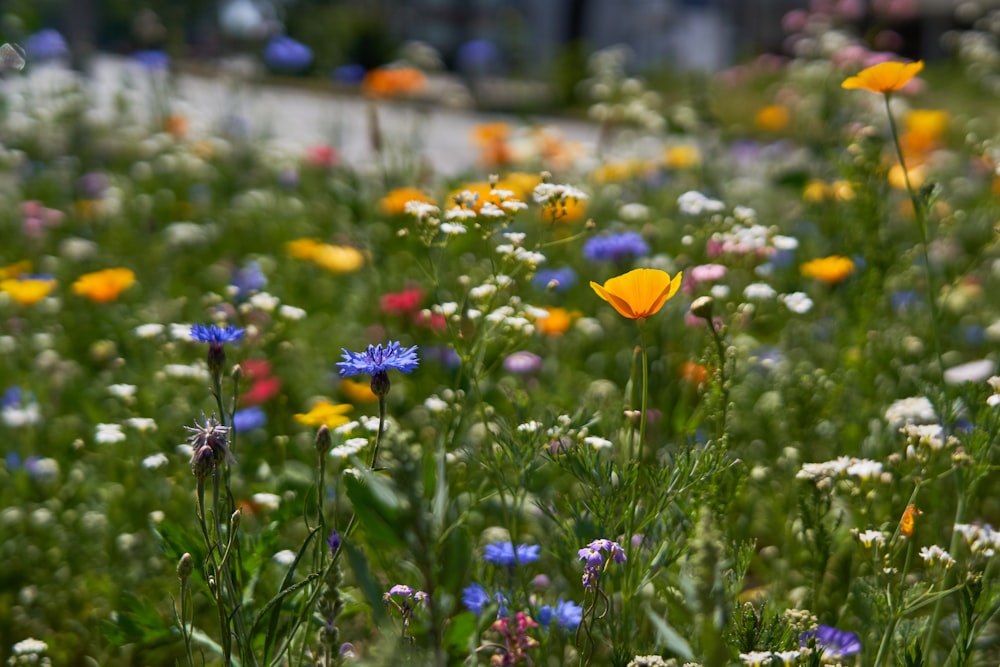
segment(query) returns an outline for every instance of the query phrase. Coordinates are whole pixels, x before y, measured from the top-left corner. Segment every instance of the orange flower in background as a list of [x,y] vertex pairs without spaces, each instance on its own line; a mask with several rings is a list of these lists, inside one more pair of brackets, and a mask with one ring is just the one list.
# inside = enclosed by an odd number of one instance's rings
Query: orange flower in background
[[363,266],[365,259],[364,254],[358,249],[348,246],[339,246],[320,242],[314,239],[304,238],[291,241],[286,244],[286,250],[293,257],[310,261],[334,273],[346,273],[355,271]]
[[8,295],[12,300],[21,305],[33,305],[45,298],[57,287],[58,281],[52,278],[22,275],[19,277],[0,280],[0,290]]
[[487,166],[495,166],[509,164],[512,160],[512,153],[508,143],[511,133],[510,125],[505,122],[494,122],[477,125],[473,129],[471,135],[472,141],[480,148],[480,161]]
[[841,282],[855,271],[855,263],[849,258],[841,256],[830,256],[812,260],[801,265],[800,271],[803,276],[814,279],[827,284],[836,284]]
[[902,516],[900,523],[900,531],[903,536],[908,537],[912,537],[914,530],[916,517],[922,515],[922,511],[918,509],[915,505],[911,503],[906,508]]
[[695,362],[687,361],[682,364],[680,368],[680,376],[691,385],[695,387],[699,387],[708,381],[708,370],[706,366]]
[[782,105],[770,105],[760,108],[756,114],[754,123],[757,128],[764,131],[776,133],[785,130],[788,126],[791,119],[791,115],[789,109]]
[[379,202],[379,207],[382,212],[391,215],[401,215],[405,213],[405,207],[408,202],[414,200],[430,204],[434,204],[435,200],[418,188],[408,187],[394,189],[388,192]]
[[0,280],[11,279],[30,272],[32,267],[32,262],[28,260],[24,260],[7,266],[0,267]]
[[362,381],[356,381],[345,378],[340,381],[340,390],[347,400],[356,403],[363,403],[374,402],[378,400],[377,396],[371,389],[370,382]]
[[502,177],[497,185],[498,188],[505,189],[512,191],[519,200],[526,201],[530,198],[536,186],[541,182],[541,175],[536,173],[516,172],[511,172]]
[[426,85],[426,77],[420,70],[408,67],[381,67],[369,71],[362,82],[361,87],[363,92],[367,95],[380,98],[410,95],[422,91]]
[[494,189],[504,189],[499,182],[493,188],[489,182],[473,182],[464,184],[449,194],[447,200],[445,207],[449,209],[456,205],[456,198],[460,198],[463,192],[468,192],[472,194],[472,199],[466,199],[467,204],[463,204],[463,208],[468,208],[478,213],[483,203],[490,202],[498,206],[502,203],[501,199],[494,193]]
[[106,303],[116,300],[122,292],[132,286],[135,282],[135,274],[132,270],[125,268],[111,268],[82,275],[72,286],[74,293],[87,298],[96,303]]
[[923,60],[909,63],[890,61],[874,65],[843,81],[842,85],[843,89],[861,89],[876,93],[889,94],[900,90],[916,76],[924,67]]
[[939,146],[950,123],[950,116],[946,110],[916,109],[909,112],[904,118],[903,123],[905,130],[900,139],[904,154],[908,156],[918,155],[931,151]]
[[546,308],[548,315],[535,321],[540,332],[549,336],[561,336],[569,329],[574,319],[574,314],[563,308]]
[[701,154],[699,148],[693,144],[678,144],[666,148],[664,152],[663,159],[664,164],[667,168],[674,169],[687,169],[699,165],[701,161]]
[[338,427],[350,421],[344,414],[352,410],[353,406],[349,404],[334,404],[326,400],[320,400],[306,413],[300,413],[293,415],[295,421],[306,426],[317,427],[324,425],[331,429]]
[[600,298],[608,302],[624,317],[635,320],[644,319],[658,312],[666,302],[677,293],[681,283],[682,273],[678,273],[672,279],[669,274],[661,270],[640,268],[610,279],[602,286],[591,280],[590,285]]
[[189,128],[189,122],[186,116],[177,114],[171,114],[164,121],[164,130],[175,137],[175,139],[182,140],[187,136]]

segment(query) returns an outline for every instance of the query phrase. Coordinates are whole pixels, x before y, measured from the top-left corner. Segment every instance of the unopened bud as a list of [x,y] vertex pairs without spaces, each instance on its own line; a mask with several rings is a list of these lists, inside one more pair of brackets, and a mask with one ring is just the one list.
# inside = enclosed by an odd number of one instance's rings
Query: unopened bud
[[231,516],[230,522],[233,533],[237,531],[240,523],[242,514],[241,509],[236,509]]
[[190,553],[185,552],[182,556],[179,561],[176,569],[178,578],[183,581],[187,580],[193,570],[193,559]]
[[320,456],[323,456],[330,451],[332,444],[329,429],[326,425],[321,425],[317,432],[314,443],[316,449]]
[[714,305],[714,299],[710,296],[701,296],[693,301],[690,307],[691,313],[700,318],[710,321],[713,315]]

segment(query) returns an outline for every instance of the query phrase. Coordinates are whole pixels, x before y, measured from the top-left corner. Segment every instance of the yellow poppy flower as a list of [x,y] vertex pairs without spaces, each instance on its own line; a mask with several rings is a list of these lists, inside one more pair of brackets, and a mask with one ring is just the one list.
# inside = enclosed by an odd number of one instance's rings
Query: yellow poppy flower
[[916,76],[924,67],[923,61],[908,63],[890,61],[874,65],[843,81],[842,85],[843,89],[863,89],[871,92],[887,94],[900,90]]
[[13,301],[21,305],[34,305],[49,295],[56,287],[58,283],[55,279],[24,276],[23,277],[0,280],[0,291],[7,293]]
[[433,199],[418,188],[408,187],[394,189],[390,191],[380,200],[379,205],[381,211],[389,215],[401,215],[405,213],[405,207],[408,202],[414,200],[430,204],[435,203]]
[[22,260],[22,261],[6,266],[0,267],[0,280],[11,279],[30,272],[33,264],[28,260]]
[[758,110],[754,121],[755,127],[766,132],[778,133],[786,129],[790,123],[791,117],[789,109],[783,105],[768,105]]
[[843,281],[855,270],[855,264],[851,259],[843,256],[831,256],[812,260],[801,265],[800,271],[803,276],[815,279],[828,284],[835,284]]
[[699,148],[693,144],[678,144],[667,148],[664,153],[663,160],[665,167],[672,169],[686,169],[698,166],[701,161],[701,154]]
[[294,420],[306,426],[317,427],[324,425],[331,429],[338,427],[350,421],[344,414],[354,408],[349,404],[334,404],[326,400],[320,400],[306,413],[300,413],[293,415]]
[[363,266],[365,259],[364,254],[358,249],[348,246],[340,246],[319,242],[314,239],[304,238],[291,241],[286,244],[286,250],[293,257],[310,261],[334,273],[347,273],[355,271]]
[[655,269],[640,268],[610,279],[602,286],[592,281],[589,284],[599,297],[610,303],[623,317],[636,320],[644,319],[658,312],[667,300],[674,296],[680,287],[682,275],[679,271],[673,279],[667,272]]
[[75,294],[85,297],[96,303],[105,303],[116,300],[120,294],[135,283],[135,275],[132,270],[125,268],[111,268],[82,275],[73,285],[73,290]]

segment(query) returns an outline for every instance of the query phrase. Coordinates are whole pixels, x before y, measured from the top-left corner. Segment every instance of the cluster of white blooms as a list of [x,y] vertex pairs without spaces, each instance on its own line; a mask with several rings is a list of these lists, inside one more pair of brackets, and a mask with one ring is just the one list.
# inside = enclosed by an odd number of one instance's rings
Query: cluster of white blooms
[[779,296],[779,300],[792,312],[798,314],[804,314],[810,311],[814,304],[810,297],[805,292],[794,292],[787,294],[783,294]]
[[123,430],[121,425],[116,423],[100,423],[96,425],[95,442],[101,444],[111,444],[124,441],[127,437]]
[[987,381],[993,392],[987,399],[987,404],[991,407],[997,407],[1000,403],[1000,376],[992,376]]
[[772,659],[776,659],[780,660],[782,665],[794,665],[804,653],[800,650],[774,652],[768,651],[754,651],[747,653],[740,653],[740,658],[746,666],[757,666],[770,665],[774,664]]
[[1000,531],[996,531],[988,524],[984,525],[968,524],[955,524],[954,530],[962,535],[973,554],[985,558],[993,558],[1000,550]]
[[882,463],[868,459],[861,459],[853,457],[841,456],[834,460],[816,463],[805,463],[797,474],[795,478],[816,482],[838,478],[851,477],[862,480],[877,479],[881,481],[886,481],[882,468]]
[[496,252],[506,259],[511,259],[516,263],[525,265],[529,270],[533,270],[546,261],[546,256],[539,252],[529,250],[520,245],[514,244],[501,244],[496,247]]
[[6,664],[13,666],[24,665],[34,665],[40,667],[51,667],[51,662],[49,658],[44,655],[48,649],[47,644],[43,641],[32,638],[28,638],[14,644],[12,648],[12,653]]
[[946,569],[952,567],[955,563],[955,559],[944,549],[937,545],[933,545],[929,547],[923,547],[919,552],[919,556],[929,565],[941,564]]
[[907,423],[898,430],[906,436],[907,441],[906,454],[906,459],[925,459],[929,453],[941,451],[947,447],[953,449],[958,446],[958,440],[953,436],[945,437],[943,428],[938,424],[913,424]]
[[768,301],[774,299],[777,294],[776,290],[768,284],[763,282],[756,282],[746,286],[743,293],[744,297],[751,301]]
[[369,441],[367,437],[355,437],[346,439],[343,444],[331,448],[330,453],[331,456],[342,460],[354,455],[367,446]]
[[894,401],[886,410],[884,416],[890,427],[899,428],[906,424],[932,424],[939,420],[932,404],[927,397],[911,397]]
[[189,365],[179,364],[168,364],[164,366],[161,372],[163,376],[171,378],[203,381],[207,382],[210,378],[210,375],[207,366],[203,360]]
[[679,196],[677,202],[679,209],[683,214],[692,216],[701,215],[707,213],[717,213],[725,210],[725,204],[721,201],[709,197],[698,191],[691,190],[684,193]]
[[877,547],[885,546],[885,535],[882,531],[876,530],[865,530],[867,531],[860,532],[854,531],[853,533],[856,539],[866,548],[872,548],[873,545]]

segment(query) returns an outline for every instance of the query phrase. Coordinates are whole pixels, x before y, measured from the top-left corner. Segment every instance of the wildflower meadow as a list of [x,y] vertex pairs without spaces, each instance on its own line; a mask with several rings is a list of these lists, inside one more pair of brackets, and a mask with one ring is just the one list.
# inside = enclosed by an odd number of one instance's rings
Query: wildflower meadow
[[[789,55],[754,59],[691,85],[633,73],[621,48],[594,53],[586,82],[594,141],[580,144],[530,120],[488,117],[468,140],[482,158],[449,172],[426,162],[411,129],[384,123],[385,109],[411,109],[418,125],[436,110],[409,97],[426,83],[415,63],[372,71],[355,92],[367,104],[371,159],[344,160],[336,144],[298,145],[253,129],[239,113],[255,84],[248,80],[220,109],[180,109],[172,70],[148,54],[131,65],[142,86],[123,86],[110,113],[96,113],[89,81],[65,68],[4,52],[0,97],[0,437],[0,657],[9,665],[447,665],[972,667],[1000,662],[1000,506],[997,439],[1000,422],[1000,130],[995,117],[996,59],[990,56],[988,26],[949,34],[949,57],[928,63],[872,46],[826,11],[787,19]],[[282,42],[269,57],[298,62],[302,51]]]

